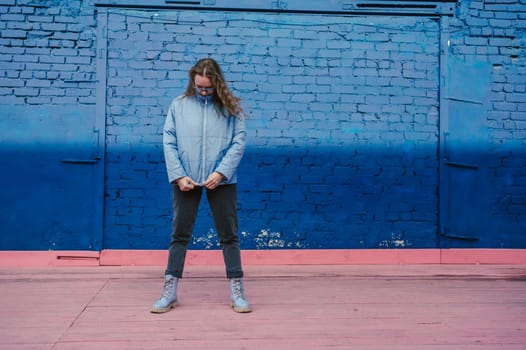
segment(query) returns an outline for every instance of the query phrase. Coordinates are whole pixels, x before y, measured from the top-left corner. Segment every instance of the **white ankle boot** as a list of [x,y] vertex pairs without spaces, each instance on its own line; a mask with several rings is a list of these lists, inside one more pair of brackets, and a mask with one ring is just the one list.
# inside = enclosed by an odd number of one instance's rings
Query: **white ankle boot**
[[170,275],[166,275],[164,279],[164,283],[163,290],[161,297],[154,303],[151,309],[151,313],[164,313],[169,311],[176,306],[177,302],[177,297],[176,292],[178,279]]
[[231,301],[231,305],[235,312],[242,313],[247,313],[252,311],[251,307],[244,294],[243,280],[240,278],[234,278],[230,279]]

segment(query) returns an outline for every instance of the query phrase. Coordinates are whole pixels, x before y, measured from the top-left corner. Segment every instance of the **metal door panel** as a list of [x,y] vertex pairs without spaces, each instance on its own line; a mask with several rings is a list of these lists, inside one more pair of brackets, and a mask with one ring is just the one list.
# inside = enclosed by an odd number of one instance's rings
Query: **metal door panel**
[[441,157],[442,161],[441,172],[440,200],[441,220],[440,230],[441,238],[440,243],[441,247],[476,247],[489,237],[489,180],[487,164],[488,145],[487,112],[486,102],[491,81],[491,66],[482,62],[465,62],[453,59],[448,64],[448,75],[446,80],[447,102],[447,113],[443,113],[448,119],[443,123]]
[[94,127],[94,108],[81,106],[70,109],[61,107],[3,106],[0,127],[2,131],[0,142],[0,155],[3,165],[3,170],[0,174],[0,180],[4,186],[0,201],[6,206],[0,213],[1,230],[0,249],[34,250],[87,249],[96,249],[95,244],[94,219],[103,208],[97,208],[93,196],[101,182],[96,181],[95,169],[99,161],[99,132]]

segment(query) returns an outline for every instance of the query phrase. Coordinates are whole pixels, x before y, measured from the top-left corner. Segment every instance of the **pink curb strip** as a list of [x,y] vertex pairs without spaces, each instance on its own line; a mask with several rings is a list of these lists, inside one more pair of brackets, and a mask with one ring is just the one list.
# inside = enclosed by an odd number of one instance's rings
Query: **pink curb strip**
[[[526,265],[526,249],[377,249],[351,250],[341,249],[329,250],[242,250],[243,265],[394,265],[429,264],[503,264]],[[100,252],[90,251],[0,251],[0,267],[30,267],[53,266],[165,266],[167,258],[167,250],[114,250],[108,249]],[[190,250],[187,255],[186,265],[223,265],[221,250]]]

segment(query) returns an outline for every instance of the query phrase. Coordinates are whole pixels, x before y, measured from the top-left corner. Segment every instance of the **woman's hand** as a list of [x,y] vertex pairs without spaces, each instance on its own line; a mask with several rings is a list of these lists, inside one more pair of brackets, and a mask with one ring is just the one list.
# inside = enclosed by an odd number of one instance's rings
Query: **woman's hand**
[[194,187],[200,185],[188,176],[186,176],[176,180],[178,186],[181,191],[189,191],[194,189]]
[[214,189],[220,184],[224,177],[224,175],[218,172],[212,172],[205,182],[203,182],[203,186],[207,187],[206,188],[211,190]]

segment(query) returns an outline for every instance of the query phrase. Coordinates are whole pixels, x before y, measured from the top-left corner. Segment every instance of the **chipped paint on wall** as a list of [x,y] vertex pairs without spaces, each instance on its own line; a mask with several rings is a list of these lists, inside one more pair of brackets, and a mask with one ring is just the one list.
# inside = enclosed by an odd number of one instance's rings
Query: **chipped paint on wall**
[[379,243],[379,247],[382,248],[406,248],[411,246],[411,242],[410,241],[403,238],[403,234],[401,233],[391,233],[391,239],[387,240],[383,240]]
[[250,240],[255,242],[256,249],[277,248],[306,248],[305,243],[301,239],[297,240],[288,240],[284,238],[281,232],[273,231],[266,229],[261,229],[256,235],[246,231],[242,231],[240,235],[243,239]]
[[192,244],[201,248],[202,249],[214,249],[220,247],[215,230],[211,229],[209,229],[209,231],[204,235],[194,235],[192,240]]

